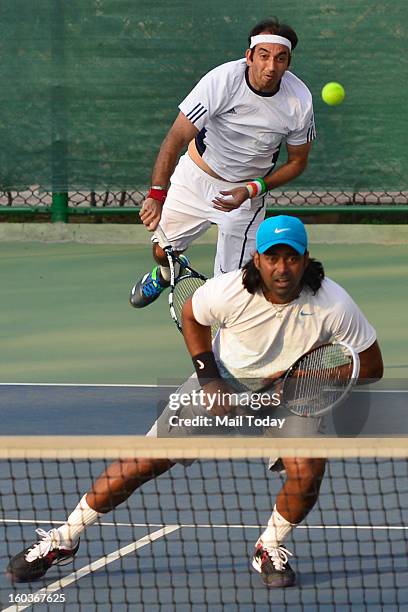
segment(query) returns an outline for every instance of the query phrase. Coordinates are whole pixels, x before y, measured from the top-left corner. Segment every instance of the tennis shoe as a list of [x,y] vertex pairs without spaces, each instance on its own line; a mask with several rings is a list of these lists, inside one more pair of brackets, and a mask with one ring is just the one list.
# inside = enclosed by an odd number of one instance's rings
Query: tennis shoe
[[290,566],[287,558],[293,554],[281,545],[277,547],[271,547],[267,546],[259,539],[256,545],[252,563],[253,568],[261,575],[262,583],[269,587],[283,588],[291,586],[296,582],[296,575]]
[[43,577],[51,566],[56,565],[63,565],[70,562],[78,551],[79,545],[79,539],[74,548],[69,548],[60,545],[60,539],[57,529],[52,529],[48,532],[42,529],[37,529],[36,532],[39,536],[39,540],[13,557],[10,561],[6,570],[9,577],[13,582],[29,582],[37,580]]
[[[154,302],[161,294],[164,290],[170,286],[170,282],[163,279],[160,270],[160,266],[155,266],[151,272],[145,274],[140,281],[135,284],[131,291],[130,300],[131,305],[136,308],[143,308]],[[189,261],[187,257],[181,254],[179,257],[181,261],[187,265],[189,265]],[[183,269],[181,266],[179,275]]]

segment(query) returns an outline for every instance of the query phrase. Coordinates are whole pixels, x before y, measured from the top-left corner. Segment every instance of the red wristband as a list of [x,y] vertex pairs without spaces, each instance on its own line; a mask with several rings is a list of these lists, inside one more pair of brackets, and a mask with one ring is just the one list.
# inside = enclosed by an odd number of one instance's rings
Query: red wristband
[[153,187],[151,187],[146,197],[148,198],[152,198],[162,203],[162,205],[165,201],[167,194],[167,190],[165,189],[157,189]]

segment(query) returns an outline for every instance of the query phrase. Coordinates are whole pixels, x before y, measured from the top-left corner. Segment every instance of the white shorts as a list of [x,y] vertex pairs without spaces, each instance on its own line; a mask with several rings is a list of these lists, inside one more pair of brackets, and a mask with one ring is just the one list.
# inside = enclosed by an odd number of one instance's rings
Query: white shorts
[[212,200],[222,190],[229,190],[240,186],[240,184],[227,182],[210,176],[198,167],[186,153],[181,158],[171,178],[171,185],[163,209],[160,225],[173,247],[179,251],[184,250],[213,224],[218,225],[218,236],[217,249],[214,267],[214,276],[241,268],[250,258],[255,249],[255,238],[257,229],[265,215],[264,197],[246,200],[239,208],[229,212],[223,212],[213,208]]
[[[200,416],[208,418],[209,414],[204,407],[193,402],[184,402],[175,409],[171,408],[170,400],[147,433],[146,437],[163,438],[188,437],[200,436],[205,437],[214,432],[224,436],[244,435],[280,438],[294,438],[319,437],[324,435],[324,418],[306,418],[295,415],[288,411],[284,411],[285,424],[282,429],[268,427],[257,430],[253,427],[223,427],[215,430],[205,424],[201,426],[193,425],[185,425],[185,420]],[[194,372],[169,398],[173,396],[190,395],[195,391],[199,391],[201,387]],[[276,471],[282,471],[282,463],[277,455],[269,458],[269,469]],[[172,458],[172,462],[187,465],[194,463],[195,459]],[[177,415],[181,423],[172,427],[170,417]]]

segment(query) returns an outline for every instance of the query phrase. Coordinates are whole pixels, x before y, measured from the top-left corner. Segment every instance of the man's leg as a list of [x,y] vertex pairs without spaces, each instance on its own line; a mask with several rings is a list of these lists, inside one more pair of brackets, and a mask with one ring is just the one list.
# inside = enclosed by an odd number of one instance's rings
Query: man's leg
[[[92,525],[100,515],[108,512],[123,502],[138,488],[146,482],[167,471],[177,462],[187,466],[192,464],[194,460],[185,458],[161,459],[131,458],[117,461],[109,465],[93,484],[89,491],[81,500],[62,526],[47,532],[39,530],[40,540],[13,557],[8,565],[7,572],[12,581],[23,582],[35,580],[43,576],[52,565],[69,562],[78,550],[80,536],[86,527]],[[204,435],[205,431],[192,427],[182,427],[171,428],[170,417],[176,413],[168,404],[145,436],[150,437],[163,437],[197,435]],[[207,415],[205,408],[191,404],[187,405],[181,404],[178,413],[182,423],[186,418],[190,420],[195,416]],[[195,373],[177,389],[180,397],[201,389]]]
[[276,499],[276,503],[272,514],[268,522],[268,526],[258,540],[253,561],[253,567],[261,574],[264,584],[273,587],[284,587],[293,585],[295,581],[295,575],[288,562],[289,551],[282,546],[285,539],[293,530],[307,515],[313,507],[317,499],[324,474],[326,459],[290,458],[283,458],[282,461],[286,471],[287,478]]
[[277,497],[276,504],[278,508],[287,518],[292,523],[300,523],[307,515],[316,503],[325,471],[326,459],[322,458],[281,458],[286,471],[287,478],[282,488]]
[[[136,308],[142,308],[154,302],[170,284],[170,270],[165,252],[157,243],[153,243],[153,256],[158,265],[154,267],[151,271],[145,274],[132,288],[130,296],[130,303]],[[195,215],[189,215],[173,209],[164,207],[161,226],[166,236],[178,255],[188,248],[189,244],[206,231],[210,225],[210,223]],[[177,278],[180,271],[179,264],[175,263],[175,274]],[[189,261],[187,257],[181,254],[179,258],[188,265]]]
[[80,536],[85,529],[96,522],[100,515],[109,512],[124,501],[138,488],[144,483],[154,478],[170,469],[175,464],[167,459],[155,459],[132,458],[117,461],[108,466],[106,470],[93,484],[90,490],[81,500],[62,526],[47,532],[39,530],[40,539],[35,543],[13,557],[8,565],[7,572],[11,580],[17,582],[28,582],[41,578],[52,565],[68,563],[78,550]]
[[[162,212],[160,226],[175,251],[180,253],[187,249],[190,244],[211,226],[208,216],[212,209],[211,199],[206,192],[202,177],[196,175],[201,172],[187,154],[180,159],[171,180],[171,185]],[[130,299],[131,304],[136,308],[142,308],[154,302],[169,285],[170,274],[165,253],[156,243],[153,249],[153,255],[158,265],[153,268],[151,272],[146,273],[132,288]]]
[[[117,461],[109,465],[107,469],[101,474],[64,524],[57,530],[63,543],[67,546],[73,547],[84,529],[95,522],[99,515],[109,512],[125,501],[129,496],[143,484],[169,470],[175,464],[167,459],[154,459],[132,458]],[[92,513],[87,523],[88,507]],[[85,506],[85,512],[83,512],[81,506]]]
[[217,211],[217,215],[214,219],[218,226],[218,235],[216,256],[214,264],[214,276],[215,276],[242,268],[251,257],[256,248],[256,231],[265,216],[265,211],[263,198],[259,198],[251,202],[250,206],[243,207],[228,213]]
[[[156,242],[153,246],[153,257],[158,265],[154,266],[152,270],[144,275],[132,288],[129,299],[132,306],[136,308],[142,308],[154,302],[170,284],[171,275],[167,257],[164,251]],[[177,277],[180,272],[180,266],[176,261],[174,265],[175,276]],[[187,264],[189,263],[188,258],[181,254],[179,258]],[[176,254],[180,254],[176,250]]]

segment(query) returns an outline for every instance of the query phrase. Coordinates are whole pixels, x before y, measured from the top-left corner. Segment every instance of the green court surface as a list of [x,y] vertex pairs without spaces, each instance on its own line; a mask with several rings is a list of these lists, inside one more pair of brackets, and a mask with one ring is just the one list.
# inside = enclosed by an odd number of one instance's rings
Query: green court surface
[[[145,246],[115,245],[20,243],[0,243],[2,296],[0,314],[1,329],[0,382],[146,384],[153,384],[168,379],[178,380],[189,374],[192,368],[182,338],[169,317],[166,297],[146,309],[137,311],[129,306],[128,295],[132,282],[151,267],[150,249]],[[406,279],[408,245],[319,245],[310,247],[311,255],[321,260],[325,265],[327,275],[342,284],[350,293],[376,328],[385,361],[387,378],[405,378],[408,373],[406,308],[408,301],[408,286]],[[196,245],[189,250],[193,265],[207,274],[211,274],[214,246]]]

